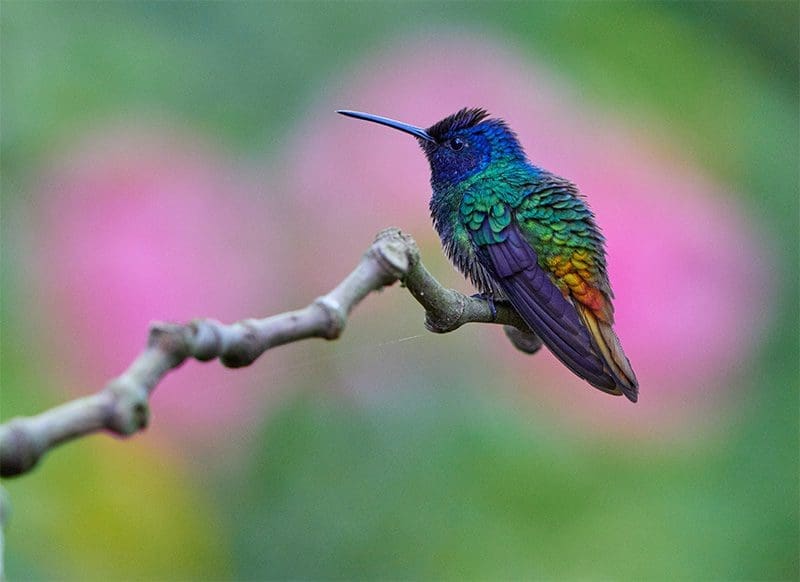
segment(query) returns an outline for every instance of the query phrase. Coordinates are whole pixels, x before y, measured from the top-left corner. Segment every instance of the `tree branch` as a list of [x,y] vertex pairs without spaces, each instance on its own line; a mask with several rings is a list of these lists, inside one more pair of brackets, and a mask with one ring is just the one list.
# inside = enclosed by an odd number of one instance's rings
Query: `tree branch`
[[248,366],[267,350],[276,346],[313,337],[334,340],[342,334],[350,311],[370,293],[401,280],[426,313],[426,328],[437,333],[451,332],[469,322],[505,324],[507,335],[517,348],[527,353],[534,353],[542,344],[511,307],[499,302],[495,318],[487,301],[443,287],[430,273],[421,262],[417,245],[411,237],[391,228],[381,232],[353,271],[334,289],[304,308],[262,319],[248,319],[228,325],[209,319],[195,320],[187,324],[152,323],[147,346],[123,374],[112,380],[99,392],[61,405],[35,416],[14,418],[0,426],[0,476],[7,477],[21,475],[32,469],[46,452],[64,442],[102,430],[121,436],[133,435],[147,426],[149,414],[149,397],[160,380],[170,371],[179,367],[190,357],[204,362],[218,357],[224,366],[234,368]]

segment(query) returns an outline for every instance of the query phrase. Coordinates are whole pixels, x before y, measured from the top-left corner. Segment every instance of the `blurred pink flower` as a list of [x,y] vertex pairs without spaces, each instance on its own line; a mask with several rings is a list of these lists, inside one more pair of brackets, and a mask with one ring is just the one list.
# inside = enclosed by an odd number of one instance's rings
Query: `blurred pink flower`
[[[350,270],[355,260],[371,242],[378,231],[389,226],[401,226],[423,235],[430,233],[427,211],[428,184],[426,176],[427,163],[414,140],[376,127],[367,128],[336,115],[327,101],[322,111],[313,110],[305,121],[291,132],[285,169],[286,191],[290,192],[297,214],[296,221],[313,225],[313,241],[335,243],[336,252],[326,255],[324,263],[311,279],[317,285],[330,285],[342,274]],[[313,260],[321,248],[304,249],[308,260]]]
[[[759,337],[769,302],[766,254],[733,196],[652,128],[629,126],[614,115],[588,105],[586,100],[535,64],[496,43],[438,35],[436,39],[414,38],[359,63],[350,75],[338,75],[335,87],[304,124],[292,132],[296,141],[287,158],[287,188],[295,194],[309,228],[335,242],[342,255],[330,255],[330,268],[340,273],[380,227],[396,225],[409,230],[423,242],[428,263],[441,254],[426,211],[429,192],[427,162],[413,139],[395,131],[333,115],[336,107],[363,110],[426,126],[465,106],[481,106],[506,119],[519,134],[532,162],[574,180],[587,196],[608,239],[611,281],[616,292],[617,328],[641,382],[641,401],[635,406],[592,390],[547,354],[527,359],[502,342],[502,354],[518,373],[517,382],[561,412],[600,429],[645,434],[684,429],[687,424],[707,422],[697,413],[717,403]],[[451,284],[450,270],[438,270],[437,275]],[[487,329],[487,344],[501,345]]]
[[[44,321],[55,326],[49,336],[62,361],[64,377],[77,393],[92,391],[123,370],[143,347],[150,320],[184,321],[204,315],[228,322],[284,308],[279,294],[286,292],[278,283],[284,255],[275,222],[263,194],[259,193],[240,168],[196,138],[178,132],[158,129],[139,120],[134,124],[102,128],[76,144],[72,142],[41,181],[34,221],[38,290]],[[152,405],[155,431],[164,431],[213,447],[241,436],[244,424],[256,415],[264,398],[258,374],[250,369],[231,372],[214,363],[188,362],[179,373],[169,375],[155,392]]]

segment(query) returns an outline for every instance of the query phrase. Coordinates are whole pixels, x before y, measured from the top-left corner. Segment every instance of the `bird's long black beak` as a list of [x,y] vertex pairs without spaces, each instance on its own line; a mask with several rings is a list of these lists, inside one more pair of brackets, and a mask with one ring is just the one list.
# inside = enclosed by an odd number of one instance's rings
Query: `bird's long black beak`
[[436,143],[435,139],[423,129],[415,126],[384,117],[361,112],[346,110],[339,110],[336,112],[345,116],[377,123],[402,131],[423,140]]

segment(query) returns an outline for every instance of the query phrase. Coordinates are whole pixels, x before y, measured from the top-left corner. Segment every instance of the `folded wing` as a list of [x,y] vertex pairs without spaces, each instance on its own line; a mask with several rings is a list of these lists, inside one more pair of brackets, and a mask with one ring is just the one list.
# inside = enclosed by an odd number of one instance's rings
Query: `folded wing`
[[605,329],[594,334],[587,323],[585,314],[579,312],[574,304],[553,282],[549,274],[539,266],[536,252],[526,240],[514,222],[503,229],[502,236],[494,236],[492,243],[479,245],[477,249],[477,258],[492,276],[526,323],[537,333],[552,352],[573,372],[600,390],[617,395],[623,394],[635,403],[637,395],[635,379],[628,378],[612,356],[619,342],[614,335],[615,343],[609,338]]

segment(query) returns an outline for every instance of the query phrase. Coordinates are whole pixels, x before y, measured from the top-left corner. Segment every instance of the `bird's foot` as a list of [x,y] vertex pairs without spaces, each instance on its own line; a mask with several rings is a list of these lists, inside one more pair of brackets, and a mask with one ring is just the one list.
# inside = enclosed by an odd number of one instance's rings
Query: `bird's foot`
[[472,297],[486,301],[488,303],[493,321],[497,320],[497,311],[495,301],[494,294],[490,293],[479,293],[472,295]]

